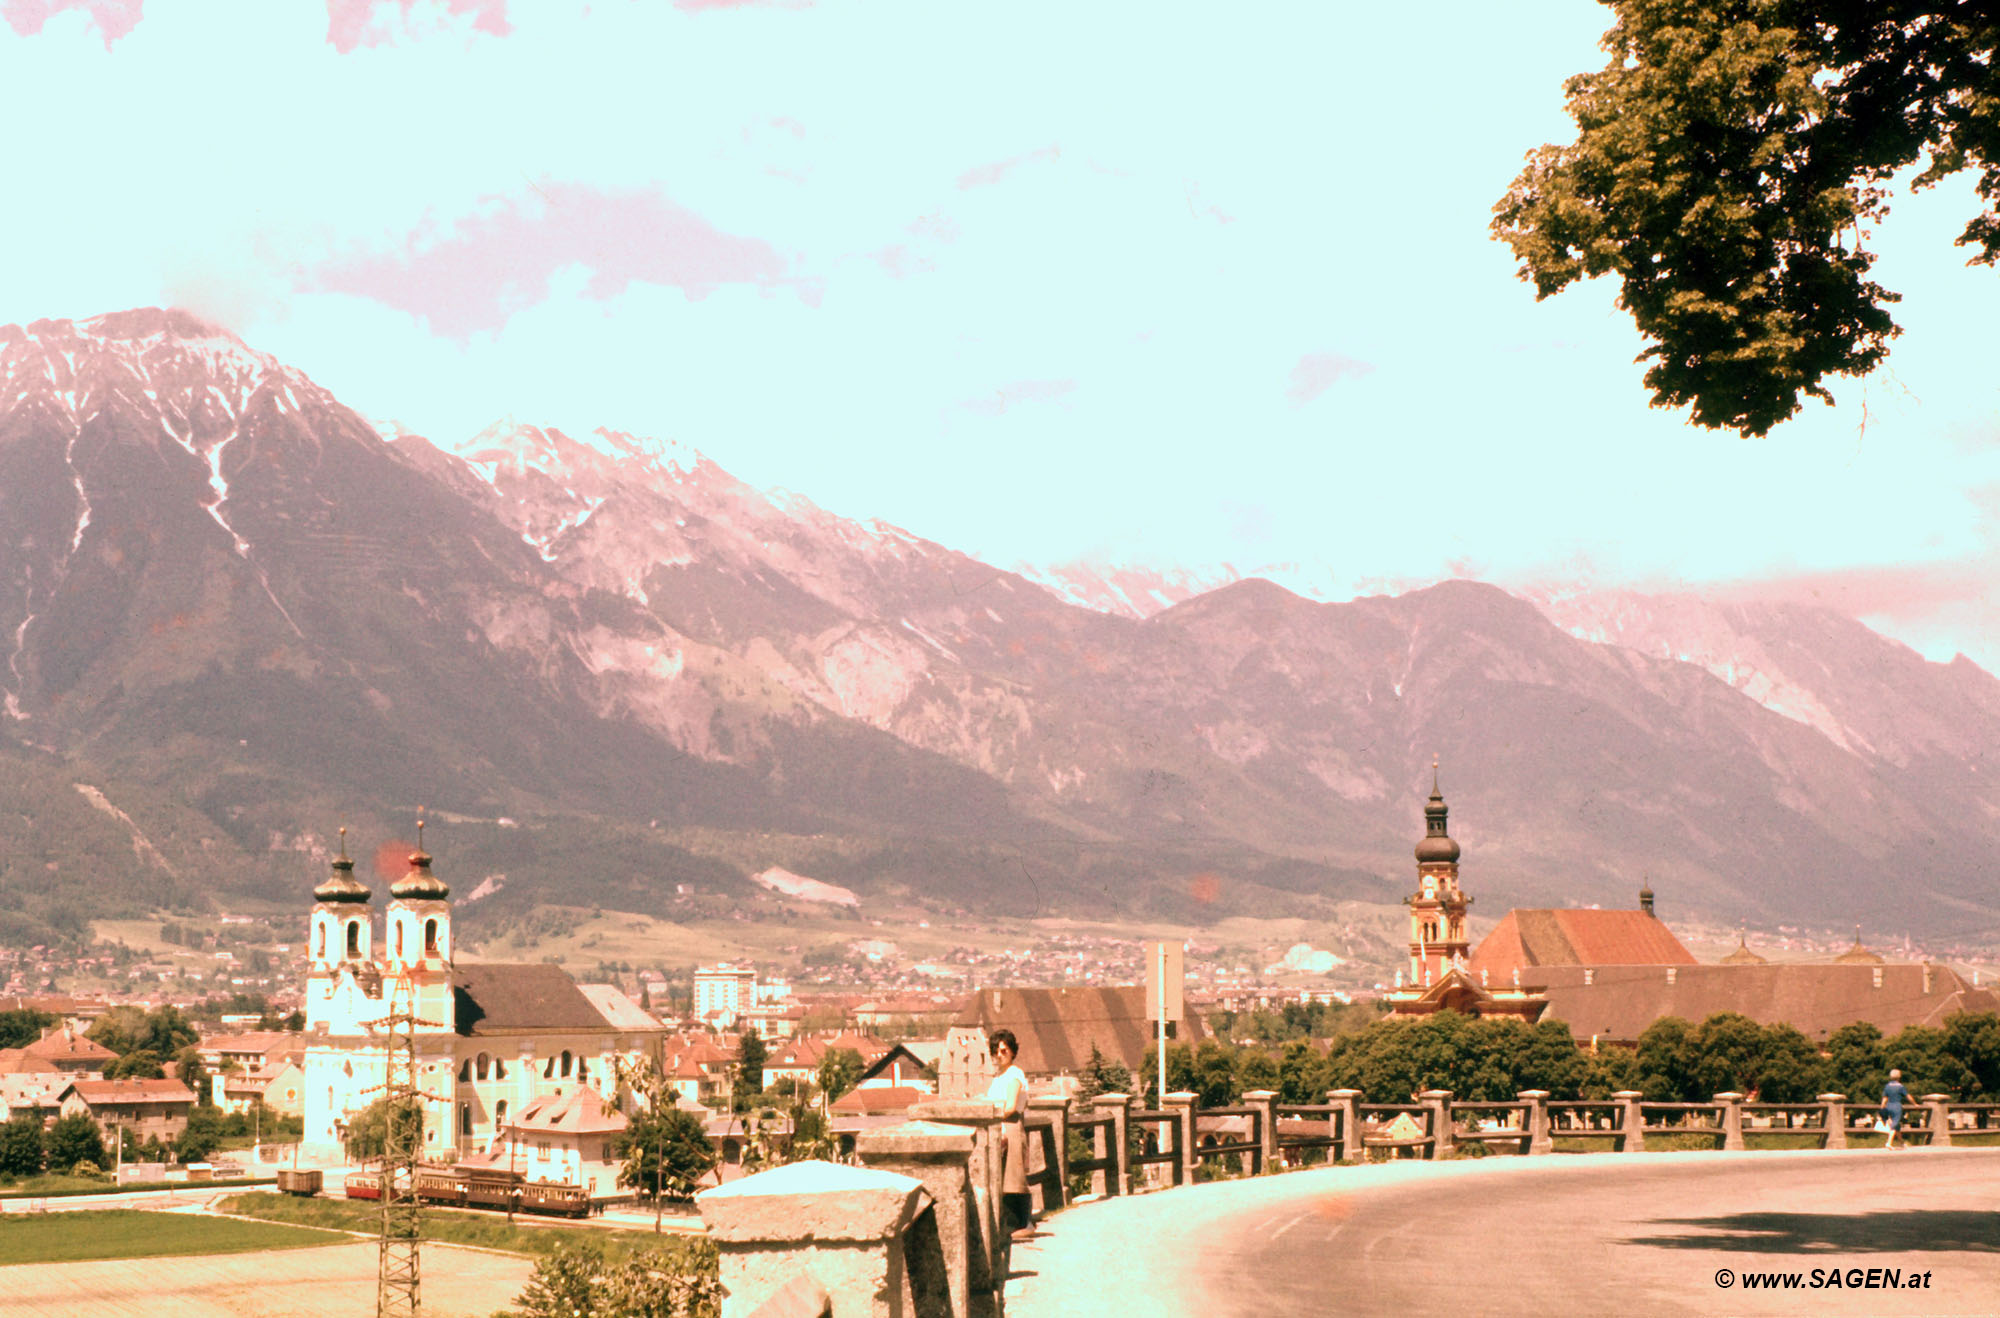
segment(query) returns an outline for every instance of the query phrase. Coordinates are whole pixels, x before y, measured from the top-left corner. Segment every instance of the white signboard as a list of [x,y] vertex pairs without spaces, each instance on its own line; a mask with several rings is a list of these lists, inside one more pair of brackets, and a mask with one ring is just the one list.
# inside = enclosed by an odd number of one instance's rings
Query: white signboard
[[1146,992],[1147,1016],[1149,1020],[1178,1022],[1183,1018],[1184,944],[1178,941],[1161,941],[1148,944],[1146,957],[1147,967]]

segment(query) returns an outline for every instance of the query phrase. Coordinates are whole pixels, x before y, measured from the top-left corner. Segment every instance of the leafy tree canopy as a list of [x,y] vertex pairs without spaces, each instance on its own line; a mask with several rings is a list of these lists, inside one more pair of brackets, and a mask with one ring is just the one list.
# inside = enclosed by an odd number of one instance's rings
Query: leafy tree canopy
[[1987,0],[1606,0],[1616,20],[1601,42],[1610,62],[1565,84],[1568,108],[1580,131],[1574,144],[1538,148],[1496,209],[1492,229],[1519,257],[1521,274],[1543,299],[1584,278],[1612,274],[1622,282],[1621,302],[1648,341],[1646,382],[1658,407],[1689,407],[1699,425],[1759,436],[1798,412],[1804,395],[1831,401],[1827,376],[1866,374],[1884,358],[1898,329],[1886,308],[1900,296],[1870,279],[1869,228],[1889,213],[1887,181],[1922,160],[1917,187],[1972,168],[1983,207],[1958,237],[1976,264],[2000,261],[2000,12]]
[[152,1079],[164,1078],[165,1073],[162,1060],[158,1054],[147,1049],[139,1049],[125,1054],[106,1064],[103,1073],[106,1079],[116,1080],[125,1078]]
[[865,1063],[858,1051],[846,1048],[830,1049],[823,1055],[817,1078],[819,1087],[829,1103],[837,1100],[856,1085],[865,1069]]
[[684,1199],[692,1196],[701,1177],[713,1167],[716,1158],[699,1117],[687,1110],[669,1107],[639,1112],[630,1120],[619,1147],[625,1161],[618,1180],[642,1193]]
[[0,1128],[0,1174],[15,1177],[34,1176],[42,1170],[44,1155],[44,1122],[40,1114],[32,1109],[22,1109]]
[[168,1005],[147,1011],[134,1006],[114,1006],[88,1029],[87,1037],[122,1056],[137,1051],[149,1051],[161,1058],[176,1056],[181,1050],[198,1042],[198,1033],[179,1008]]
[[101,1168],[108,1162],[101,1128],[98,1122],[83,1112],[59,1117],[48,1129],[45,1143],[48,1167],[52,1170],[65,1172],[85,1162]]
[[0,1012],[0,1048],[21,1048],[38,1041],[42,1036],[43,1031],[55,1025],[56,1017],[30,1008]]

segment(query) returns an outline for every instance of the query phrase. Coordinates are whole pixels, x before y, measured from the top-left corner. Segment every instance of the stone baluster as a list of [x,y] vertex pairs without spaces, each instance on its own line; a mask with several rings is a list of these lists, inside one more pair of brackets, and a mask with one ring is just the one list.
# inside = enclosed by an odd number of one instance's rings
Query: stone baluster
[[970,1129],[975,1139],[967,1167],[974,1200],[968,1257],[968,1289],[973,1298],[973,1313],[981,1312],[979,1296],[996,1296],[1005,1277],[1010,1239],[1000,1226],[1001,1144],[999,1103],[983,1098],[937,1099],[915,1102],[905,1112],[911,1120],[931,1121]]
[[1553,1144],[1549,1121],[1548,1101],[1550,1097],[1550,1091],[1532,1089],[1518,1092],[1517,1098],[1529,1105],[1522,1117],[1524,1129],[1528,1137],[1522,1152],[1531,1156],[1553,1153]]
[[1435,1089],[1421,1092],[1417,1098],[1429,1111],[1431,1139],[1428,1157],[1441,1159],[1455,1150],[1455,1145],[1451,1109],[1453,1094],[1450,1090]]
[[1847,1130],[1847,1102],[1845,1094],[1823,1093],[1815,1097],[1825,1108],[1824,1123],[1825,1135],[1823,1147],[1829,1149],[1844,1149],[1848,1147]]
[[1949,1111],[1950,1095],[1934,1093],[1921,1096],[1920,1101],[1929,1111],[1929,1148],[1951,1147],[1952,1139],[1949,1123]]
[[[1029,1099],[1028,1106],[1030,1111],[1048,1119],[1053,1147],[1050,1167],[1056,1180],[1052,1189],[1044,1182],[1041,1210],[1044,1215],[1062,1206],[1068,1195],[1068,1100],[1060,1096],[1044,1096]],[[1038,1131],[1030,1131],[1030,1140],[1042,1138]]]
[[1093,1172],[1093,1191],[1104,1196],[1129,1194],[1131,1190],[1128,1135],[1129,1119],[1132,1097],[1127,1094],[1112,1093],[1096,1095],[1092,1101],[1095,1116],[1100,1119],[1109,1118],[1112,1124],[1108,1129],[1100,1126],[1093,1131],[1096,1157],[1113,1159],[1111,1170]]
[[1197,1164],[1195,1113],[1197,1095],[1189,1091],[1176,1091],[1166,1094],[1163,1103],[1163,1109],[1173,1114],[1173,1146],[1177,1156],[1174,1166],[1174,1180],[1176,1185],[1189,1185],[1194,1183]]
[[976,1209],[969,1171],[975,1136],[968,1128],[939,1122],[915,1121],[857,1134],[855,1152],[866,1167],[910,1177],[922,1183],[935,1206],[937,1231],[947,1276],[952,1316],[969,1314],[969,1257],[975,1246],[973,1219]]
[[1252,1154],[1251,1175],[1258,1174],[1267,1169],[1275,1169],[1279,1166],[1276,1125],[1276,1103],[1278,1096],[1277,1091],[1259,1090],[1246,1092],[1243,1097],[1244,1104],[1256,1109],[1255,1119],[1258,1133],[1258,1147]]
[[1328,1090],[1327,1099],[1337,1110],[1334,1116],[1337,1123],[1337,1144],[1334,1150],[1336,1160],[1342,1162],[1354,1161],[1365,1157],[1358,1104],[1363,1092],[1349,1087]]
[[935,1313],[949,1301],[931,1201],[921,1181],[901,1174],[808,1160],[746,1177],[696,1196],[709,1239],[717,1246],[724,1318],[748,1318],[780,1294],[813,1293],[822,1311],[836,1314]]
[[1725,1151],[1746,1149],[1743,1133],[1743,1113],[1742,1106],[1745,1096],[1741,1093],[1731,1091],[1713,1095],[1713,1101],[1720,1105],[1723,1137],[1722,1147]]
[[1641,1107],[1642,1093],[1638,1091],[1616,1091],[1612,1097],[1621,1104],[1619,1133],[1616,1142],[1617,1151],[1626,1153],[1645,1152],[1646,1140],[1643,1111]]

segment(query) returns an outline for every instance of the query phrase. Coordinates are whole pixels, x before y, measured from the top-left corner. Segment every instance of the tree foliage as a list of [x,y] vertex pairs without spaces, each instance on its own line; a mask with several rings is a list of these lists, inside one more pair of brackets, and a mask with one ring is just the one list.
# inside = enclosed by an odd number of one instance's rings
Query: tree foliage
[[859,1052],[846,1048],[832,1048],[823,1055],[818,1071],[817,1080],[820,1089],[828,1103],[834,1102],[856,1085],[865,1069],[865,1063]]
[[31,1009],[0,1011],[0,1048],[10,1049],[21,1048],[38,1041],[45,1030],[56,1024],[56,1018],[47,1013]]
[[399,1132],[406,1136],[406,1143],[422,1145],[422,1106],[413,1102],[398,1105],[386,1096],[376,1100],[353,1116],[346,1128],[345,1145],[348,1156],[357,1160],[379,1158],[385,1155],[392,1111],[399,1124]]
[[600,1241],[561,1242],[538,1263],[523,1293],[516,1299],[516,1313],[528,1318],[571,1318],[586,1314],[597,1318],[719,1318],[722,1298],[715,1247],[705,1240],[666,1243],[637,1249],[620,1262],[612,1263]]
[[702,1121],[692,1112],[672,1107],[641,1111],[631,1118],[618,1149],[625,1161],[618,1180],[644,1194],[684,1199],[692,1196],[701,1178],[715,1165],[715,1154],[705,1135]]
[[40,1114],[31,1109],[22,1109],[0,1128],[0,1174],[13,1177],[33,1176],[42,1171],[44,1159],[44,1122]]
[[1607,0],[1616,20],[1601,42],[1610,62],[1564,84],[1577,141],[1536,150],[1496,209],[1492,229],[1519,258],[1521,275],[1545,299],[1580,279],[1611,274],[1622,282],[1620,302],[1648,341],[1646,383],[1659,407],[1690,407],[1696,424],[1758,436],[1797,413],[1805,396],[1831,401],[1826,377],[1864,374],[1880,363],[1898,329],[1887,309],[1900,296],[1872,281],[1868,231],[1888,213],[1890,177],[1923,160],[1918,187],[1971,168],[1983,206],[1957,239],[1979,264],[2000,261],[2000,14],[1988,0]]
[[177,1006],[165,1005],[149,1011],[130,1005],[111,1008],[90,1027],[86,1036],[121,1056],[140,1051],[152,1052],[157,1059],[177,1056],[183,1049],[198,1044],[199,1034]]
[[53,1171],[68,1171],[80,1164],[87,1163],[101,1168],[108,1162],[102,1129],[97,1121],[83,1112],[59,1117],[48,1129],[45,1142],[47,1165]]
[[755,1102],[763,1091],[763,1074],[768,1058],[768,1050],[764,1040],[753,1030],[746,1030],[741,1036],[735,1068],[734,1105],[737,1111],[744,1111]]

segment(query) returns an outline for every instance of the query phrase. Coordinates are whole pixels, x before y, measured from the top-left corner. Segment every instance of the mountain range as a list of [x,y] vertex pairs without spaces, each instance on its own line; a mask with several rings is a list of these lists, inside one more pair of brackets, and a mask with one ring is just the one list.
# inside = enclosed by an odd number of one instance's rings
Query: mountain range
[[498,912],[547,903],[642,911],[765,899],[747,877],[774,865],[859,892],[962,912],[1127,912],[1198,920],[1240,912],[1330,912],[1341,898],[1394,903],[1408,887],[1435,753],[1476,908],[1630,902],[1648,881],[1668,913],[1818,926],[1854,920],[1888,933],[1992,938],[2000,799],[1987,749],[2000,743],[2000,682],[1966,659],[1938,665],[1828,609],[1607,591],[1532,602],[1475,581],[1328,604],[1249,578],[1206,590],[1189,574],[1001,570],[888,525],[840,518],[795,495],[755,491],[688,447],[605,429],[579,436],[509,420],[449,447],[361,416],[301,373],[184,312],[150,309],[0,328],[0,884],[0,940],[44,939],[94,914],[188,908],[245,897],[294,900],[315,878],[336,822],[371,840],[406,836],[418,805],[429,808],[439,866]]

